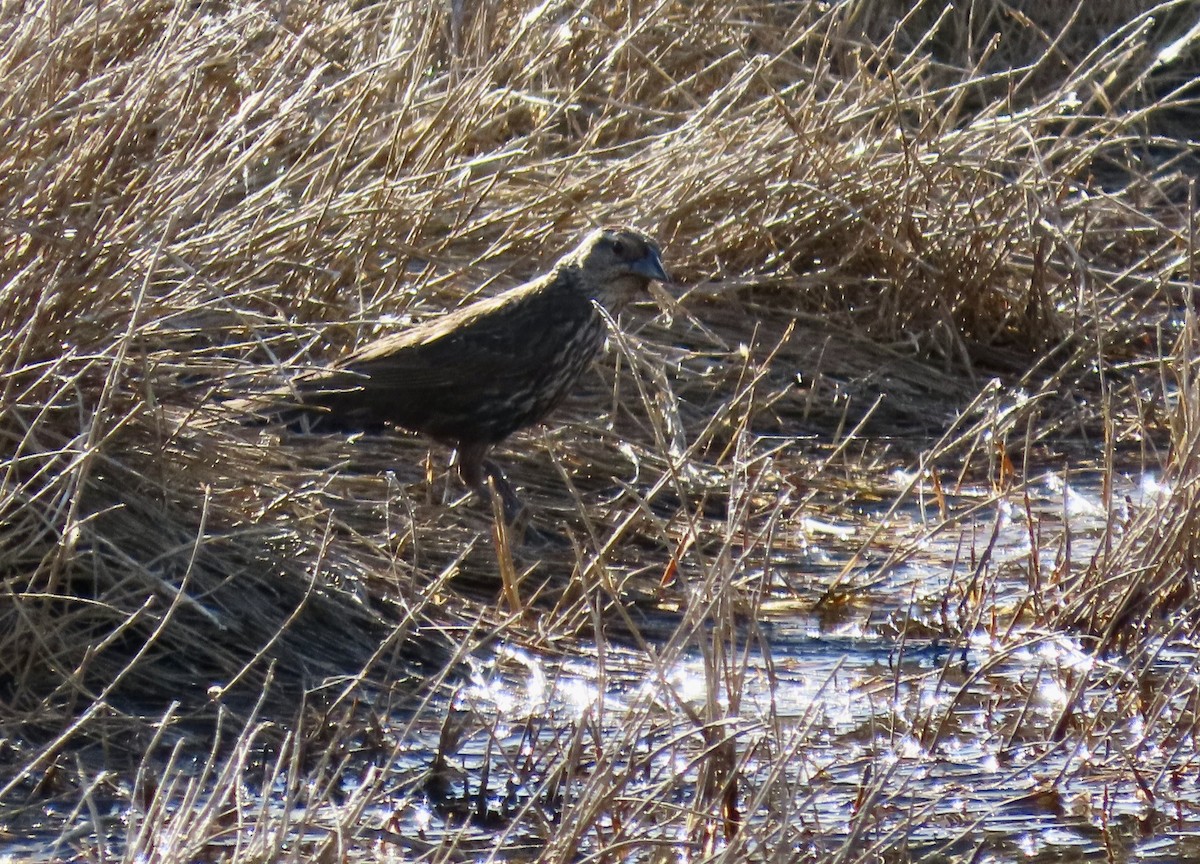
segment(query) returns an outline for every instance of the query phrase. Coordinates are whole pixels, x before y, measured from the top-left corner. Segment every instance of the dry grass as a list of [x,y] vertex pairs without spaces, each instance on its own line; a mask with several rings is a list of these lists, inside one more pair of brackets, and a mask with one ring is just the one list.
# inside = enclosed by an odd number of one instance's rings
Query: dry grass
[[[400,752],[418,723],[395,729],[389,695],[415,718],[497,637],[538,650],[597,652],[632,645],[662,691],[570,732],[510,829],[553,860],[657,837],[640,855],[684,837],[693,853],[787,859],[798,841],[838,859],[898,854],[920,812],[884,826],[865,805],[896,793],[868,766],[849,825],[795,822],[818,794],[783,768],[801,759],[822,718],[803,717],[792,734],[737,725],[764,602],[841,617],[932,537],[959,531],[970,519],[944,500],[980,477],[1017,499],[1039,456],[1071,448],[1113,472],[1123,453],[1165,466],[1169,494],[1121,525],[1114,515],[1091,563],[1044,574],[1030,557],[1029,596],[994,612],[999,577],[985,561],[946,590],[958,607],[934,628],[960,648],[981,628],[1024,645],[1029,633],[1077,632],[1146,660],[1113,693],[1149,669],[1161,640],[1192,638],[1197,456],[1194,326],[1182,323],[1195,281],[1194,157],[1185,142],[1195,114],[1197,46],[1189,3],[1078,3],[1066,17],[1045,4],[718,2],[164,4],[150,1],[52,3],[0,9],[0,705],[0,734],[16,756],[0,797],[15,812],[55,796],[91,810],[119,759],[94,772],[79,752],[121,750],[135,773],[122,856],[189,861],[235,825],[274,825],[229,853],[240,860],[300,855],[296,826],[237,799],[246,772],[335,821],[317,850],[339,850],[396,781],[381,768],[346,802],[303,781],[360,770],[338,747]],[[220,401],[330,360],[365,338],[532,276],[592,222],[633,221],[662,239],[681,305],[668,318],[645,306],[626,316],[608,357],[549,429],[520,435],[500,454],[544,521],[569,536],[570,546],[540,549],[493,539],[491,515],[444,476],[444,455],[406,437],[316,438],[238,426]],[[695,793],[678,806],[604,761],[658,728],[677,729]],[[883,496],[875,531],[854,539],[834,566],[796,575],[805,519],[832,524]],[[228,729],[204,770],[185,777],[161,766],[165,728]],[[667,686],[673,667],[701,644],[712,687],[698,708]],[[906,533],[893,517],[918,494],[934,499],[944,518]],[[467,830],[409,852],[454,859],[453,844],[485,842]],[[585,740],[605,769],[574,779]],[[560,823],[543,825],[537,803],[556,794]],[[880,475],[900,465],[915,479],[899,491]],[[749,754],[771,753],[748,791]],[[927,717],[925,743],[933,747],[946,728]],[[167,800],[187,800],[185,821],[167,813]],[[1083,683],[1062,714],[1082,707]]]

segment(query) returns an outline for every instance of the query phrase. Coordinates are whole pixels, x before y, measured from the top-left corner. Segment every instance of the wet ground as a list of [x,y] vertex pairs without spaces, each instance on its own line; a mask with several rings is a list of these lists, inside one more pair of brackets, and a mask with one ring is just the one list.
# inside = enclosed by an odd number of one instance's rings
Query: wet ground
[[[1136,668],[1116,653],[1096,654],[1087,635],[1038,629],[1034,605],[1053,601],[1056,581],[1085,564],[1136,510],[1164,492],[1154,476],[1119,473],[1107,499],[1100,472],[1047,473],[1018,493],[995,494],[990,487],[927,489],[900,472],[887,480],[904,502],[891,511],[853,513],[845,523],[808,517],[796,521],[771,572],[744,575],[758,580],[757,602],[736,632],[701,625],[688,637],[645,652],[609,644],[555,656],[504,643],[475,662],[472,677],[416,711],[384,714],[300,772],[295,751],[246,743],[237,805],[274,825],[273,838],[250,839],[231,831],[226,849],[207,844],[196,858],[214,858],[257,843],[281,853],[353,826],[351,848],[374,849],[373,857],[403,860],[450,844],[466,859],[529,860],[554,847],[567,857],[584,857],[620,843],[623,860],[688,860],[742,841],[749,856],[794,846],[815,857],[996,861],[1177,860],[1200,857],[1200,759],[1195,738],[1197,654],[1185,644],[1164,642]],[[104,773],[102,752],[79,757],[97,785],[85,802],[22,812],[0,835],[0,860],[83,860],[147,845],[142,825],[184,831],[189,821],[130,808],[146,788]],[[184,743],[156,769],[155,797],[172,812],[209,807],[222,769]],[[863,555],[863,539],[886,520],[886,529]]]

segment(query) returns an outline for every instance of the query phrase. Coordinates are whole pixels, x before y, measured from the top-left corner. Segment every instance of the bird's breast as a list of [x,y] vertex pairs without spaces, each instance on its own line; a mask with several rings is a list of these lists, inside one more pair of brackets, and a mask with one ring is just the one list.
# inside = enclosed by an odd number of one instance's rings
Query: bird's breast
[[584,323],[555,334],[542,334],[543,338],[551,339],[555,343],[555,349],[536,373],[530,377],[528,385],[508,394],[508,429],[495,429],[497,440],[520,428],[535,424],[547,416],[564,398],[599,352],[604,340],[604,325],[598,314],[593,314]]
[[603,343],[604,337],[604,327],[599,315],[592,315],[584,325],[571,331],[557,349],[553,362],[546,364],[542,371],[545,392],[549,395],[546,401],[550,407],[557,403],[576,382],[590,363],[595,359]]
[[[418,412],[409,399],[393,403],[391,418],[396,423],[450,443],[472,441],[495,444],[520,429],[540,422],[560,403],[598,353],[604,341],[605,327],[599,312],[590,306],[583,310],[519,322],[508,330],[505,338],[494,338],[489,350],[498,368],[495,377],[476,367],[473,379],[464,379],[459,385],[425,393]],[[503,357],[512,354],[511,368]],[[521,339],[529,340],[529,347],[521,345]],[[520,339],[512,338],[515,332],[521,333]]]

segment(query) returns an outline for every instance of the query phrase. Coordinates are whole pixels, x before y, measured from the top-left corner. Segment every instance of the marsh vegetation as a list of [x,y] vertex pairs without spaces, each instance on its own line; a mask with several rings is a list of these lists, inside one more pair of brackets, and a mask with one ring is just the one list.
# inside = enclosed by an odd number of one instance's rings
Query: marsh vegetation
[[[49,2],[0,7],[0,842],[3,856],[90,861],[304,860],[738,861],[1178,858],[1196,854],[1200,454],[1195,277],[1199,23],[1192,3],[528,1]],[[563,542],[529,543],[454,481],[444,450],[405,433],[306,435],[238,422],[227,402],[333,361],[364,341],[529,279],[597,223],[635,223],[662,243],[674,300],[625,309],[602,359],[548,426],[513,436],[499,454],[534,516]]]

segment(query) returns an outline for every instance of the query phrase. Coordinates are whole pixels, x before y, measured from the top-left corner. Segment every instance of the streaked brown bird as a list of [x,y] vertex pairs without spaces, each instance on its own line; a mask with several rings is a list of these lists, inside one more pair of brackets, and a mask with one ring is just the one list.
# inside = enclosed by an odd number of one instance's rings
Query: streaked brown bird
[[656,241],[629,227],[608,227],[591,232],[544,275],[502,293],[362,346],[332,367],[300,377],[289,388],[238,401],[238,407],[267,419],[277,419],[311,430],[360,430],[389,423],[426,435],[457,450],[459,475],[466,485],[486,496],[485,478],[491,477],[501,496],[507,520],[514,520],[523,507],[501,470],[487,456],[490,448],[516,431],[541,421],[559,404],[603,345],[606,328],[599,306],[614,315],[628,301],[645,293],[652,280],[669,281]]

